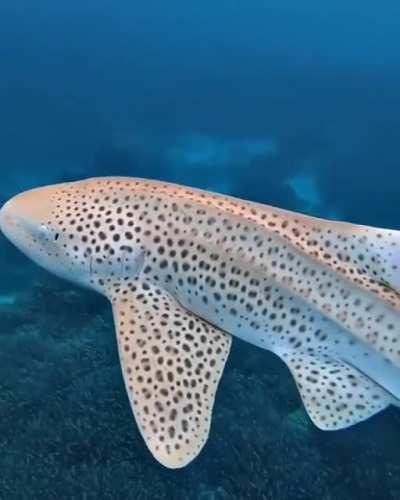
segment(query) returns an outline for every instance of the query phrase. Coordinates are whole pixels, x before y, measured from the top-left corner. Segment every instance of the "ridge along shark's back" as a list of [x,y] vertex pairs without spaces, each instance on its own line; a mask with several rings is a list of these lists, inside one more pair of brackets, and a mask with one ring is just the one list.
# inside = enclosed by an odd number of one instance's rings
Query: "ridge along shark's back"
[[322,429],[339,429],[363,420],[398,400],[400,393],[399,282],[400,240],[398,232],[318,219],[280,209],[186,187],[151,180],[122,178],[97,178],[42,188],[19,195],[6,204],[0,214],[0,225],[4,233],[33,260],[55,273],[105,294],[112,301],[122,370],[131,405],[141,433],[154,456],[167,467],[183,467],[197,455],[207,439],[216,389],[230,348],[231,334],[275,352],[286,362],[295,379],[307,411],[314,422]]

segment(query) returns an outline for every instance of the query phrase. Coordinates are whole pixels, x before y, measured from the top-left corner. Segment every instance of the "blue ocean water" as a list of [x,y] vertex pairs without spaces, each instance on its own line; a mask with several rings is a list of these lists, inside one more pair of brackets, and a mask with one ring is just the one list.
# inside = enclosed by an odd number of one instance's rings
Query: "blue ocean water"
[[[400,137],[400,3],[389,0],[380,3],[354,0],[329,2],[284,0],[156,1],[1,0],[0,7],[0,203],[19,191],[39,185],[100,175],[124,175],[164,179],[324,217],[399,229]],[[209,441],[200,456],[184,470],[170,471],[158,464],[147,450],[133,420],[121,376],[110,308],[104,298],[64,283],[36,267],[0,237],[0,499],[88,498],[105,499],[269,499],[273,500],[400,499],[400,411],[392,408],[348,430],[331,433],[318,431],[308,419],[288,370],[277,357],[236,340],[217,395]]]

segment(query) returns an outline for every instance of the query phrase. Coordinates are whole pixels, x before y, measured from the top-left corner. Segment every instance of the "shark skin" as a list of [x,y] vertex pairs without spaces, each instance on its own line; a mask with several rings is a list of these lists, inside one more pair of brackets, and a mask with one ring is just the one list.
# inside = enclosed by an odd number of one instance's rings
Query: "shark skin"
[[208,437],[215,394],[234,336],[275,353],[286,363],[295,380],[307,413],[316,426],[325,430],[342,429],[364,420],[392,404],[398,406],[400,397],[400,232],[320,219],[268,206],[183,186],[138,178],[105,177],[43,187],[19,194],[6,203],[0,211],[0,227],[5,236],[36,263],[57,275],[105,295],[112,304],[122,373],[135,420],[148,448],[158,461],[168,468],[184,467],[198,455]]

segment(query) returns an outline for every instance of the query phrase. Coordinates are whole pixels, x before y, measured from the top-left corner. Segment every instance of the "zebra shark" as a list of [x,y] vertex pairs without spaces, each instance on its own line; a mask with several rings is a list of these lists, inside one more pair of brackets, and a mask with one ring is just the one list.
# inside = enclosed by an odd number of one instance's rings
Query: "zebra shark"
[[122,372],[131,407],[140,432],[153,456],[168,468],[182,468],[198,455],[208,437],[215,394],[229,353],[233,336],[275,353],[285,362],[295,380],[307,413],[317,427],[324,430],[342,429],[364,420],[400,400],[400,232],[316,218],[257,203],[164,182],[136,178],[104,177],[41,187],[17,195],[7,202],[0,212],[0,227],[5,236],[35,262],[55,274],[105,295],[112,305]]

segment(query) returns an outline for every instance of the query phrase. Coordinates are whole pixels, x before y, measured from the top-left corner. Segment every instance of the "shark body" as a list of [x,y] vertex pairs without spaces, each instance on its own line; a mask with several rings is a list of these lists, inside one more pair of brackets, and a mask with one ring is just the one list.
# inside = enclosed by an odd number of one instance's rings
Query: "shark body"
[[344,428],[368,418],[391,404],[400,405],[400,232],[314,218],[268,206],[182,186],[135,178],[95,178],[82,181],[38,188],[18,195],[5,204],[0,213],[0,226],[4,234],[29,257],[53,273],[104,294],[112,303],[122,371],[131,406],[140,431],[149,449],[158,461],[170,468],[183,467],[196,457],[207,440],[216,390],[227,358],[233,336],[274,352],[286,363],[295,380],[305,407],[312,421],[321,429],[332,430]]

